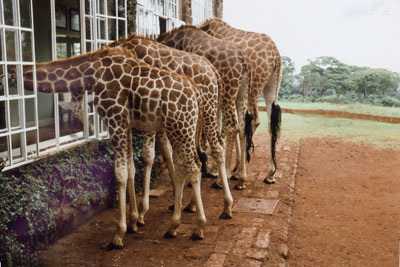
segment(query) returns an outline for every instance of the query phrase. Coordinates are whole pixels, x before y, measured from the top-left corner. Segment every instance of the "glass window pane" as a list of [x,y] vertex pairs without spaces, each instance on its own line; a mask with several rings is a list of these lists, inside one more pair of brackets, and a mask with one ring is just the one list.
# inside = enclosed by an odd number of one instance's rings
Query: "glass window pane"
[[25,99],[25,119],[26,127],[31,127],[35,126],[35,103],[34,98],[29,98]]
[[70,9],[70,28],[72,31],[76,31],[79,32],[80,30],[80,15],[78,10],[76,9]]
[[104,14],[105,16],[105,8],[104,1],[106,0],[98,0],[98,9],[100,14]]
[[90,42],[86,42],[86,52],[89,52],[93,50],[92,47],[92,43]]
[[6,136],[2,137],[0,137],[0,157],[4,159],[4,158],[8,159],[9,158],[8,149],[8,137]]
[[22,146],[24,142],[24,137],[23,139],[24,134],[22,133],[18,134],[16,134],[12,135],[12,156],[13,160],[15,160],[23,157],[22,150]]
[[85,0],[85,14],[91,15],[91,0]]
[[[26,133],[27,143],[28,146],[33,145],[37,143],[37,137],[36,130],[32,130],[34,131],[29,131]],[[28,156],[32,157],[37,155],[36,147],[34,147],[29,149]]]
[[116,16],[116,0],[109,0],[107,1],[108,7],[107,7],[108,9],[108,15],[111,16]]
[[3,33],[4,32],[0,31],[0,61],[3,61]]
[[[32,65],[24,65],[23,68],[24,71],[28,71],[32,70],[33,66],[32,68]],[[24,91],[24,95],[33,95],[34,93],[34,91],[32,90],[27,90],[25,89]],[[25,84],[22,84],[24,88],[25,88],[24,85]]]
[[101,19],[98,19],[98,35],[99,39],[103,39],[103,41],[106,37],[105,26],[105,21]]
[[0,101],[0,132],[3,132],[7,127],[7,123],[6,125],[7,119],[6,114],[6,102],[4,101]]
[[20,11],[21,27],[31,28],[31,11],[30,0],[19,0],[20,2]]
[[11,123],[11,127],[21,127],[22,125],[21,115],[19,111],[22,106],[22,99],[18,100],[11,100],[9,101],[10,105],[10,111]]
[[75,56],[81,54],[81,44],[79,43],[73,43],[72,46],[72,56]]
[[18,83],[20,82],[18,78],[17,71],[17,65],[9,65],[7,66],[8,76],[8,94],[11,95],[18,95]]
[[124,0],[118,0],[118,16],[121,17],[125,17],[125,4]]
[[93,39],[92,34],[92,26],[91,24],[92,20],[90,18],[86,17],[85,22],[86,34],[86,38],[87,40],[91,40]]
[[0,96],[4,96],[5,94],[5,88],[6,78],[4,74],[4,65],[0,65]]
[[3,0],[4,16],[5,24],[10,25],[17,26],[13,24],[15,23],[13,8],[13,0]]
[[118,38],[125,37],[126,37],[125,25],[125,21],[123,20],[118,20]]
[[117,31],[116,26],[116,20],[114,19],[108,19],[108,39],[112,41],[113,41],[117,39],[116,29]]
[[33,61],[32,54],[32,33],[30,32],[25,31],[21,31],[21,35],[22,53],[22,61],[27,61],[31,62]]
[[10,61],[16,61],[16,40],[17,32],[13,31],[6,31],[6,48],[7,60]]

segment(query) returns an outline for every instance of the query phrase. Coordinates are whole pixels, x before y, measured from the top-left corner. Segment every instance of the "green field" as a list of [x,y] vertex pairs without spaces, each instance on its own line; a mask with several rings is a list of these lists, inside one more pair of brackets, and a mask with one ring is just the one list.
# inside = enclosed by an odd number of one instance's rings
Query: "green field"
[[[351,104],[334,104],[328,103],[296,102],[292,102],[278,101],[279,105],[284,108],[301,109],[310,109],[333,110],[337,110],[358,113],[378,115],[385,116],[400,116],[400,108],[390,107],[386,107],[370,105],[357,103]],[[258,105],[265,105],[264,100],[260,100]]]
[[[331,118],[323,116],[287,114],[283,112],[282,117],[281,134],[282,138],[288,139],[296,141],[301,138],[310,137],[337,137],[342,138],[348,141],[351,141],[375,144],[382,147],[400,149],[400,124],[383,123],[371,121],[355,120],[339,118]],[[267,112],[260,112],[260,117],[261,123],[256,133],[267,133]]]

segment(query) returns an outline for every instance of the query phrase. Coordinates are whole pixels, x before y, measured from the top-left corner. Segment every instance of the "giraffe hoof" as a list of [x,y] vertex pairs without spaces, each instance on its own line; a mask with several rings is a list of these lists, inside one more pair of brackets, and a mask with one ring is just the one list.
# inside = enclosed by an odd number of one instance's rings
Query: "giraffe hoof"
[[116,245],[114,243],[110,242],[106,248],[108,251],[117,250],[119,250],[123,248],[122,246]]
[[174,204],[170,205],[168,209],[171,211],[174,211]]
[[194,233],[193,233],[191,237],[191,240],[196,241],[202,240],[205,238],[203,237],[202,237]]
[[228,219],[232,219],[232,216],[224,212],[219,216],[219,219],[227,220]]
[[[129,227],[131,226],[127,227],[127,233],[129,234],[133,234],[137,233],[137,227]],[[138,222],[137,225],[139,225],[140,226]]]
[[203,177],[201,178],[205,178],[216,179],[218,176],[208,172],[207,172],[201,176]]
[[139,227],[144,227],[145,225],[145,223],[143,222],[139,222],[138,220],[137,225]]
[[242,185],[236,184],[238,185],[235,185],[234,189],[236,190],[240,190],[238,191],[246,189],[246,187],[243,183]]
[[169,239],[177,238],[176,237],[176,235],[171,234],[169,231],[164,234],[164,238]]
[[215,181],[211,186],[212,188],[217,189],[222,189],[222,186],[218,185]]
[[234,181],[238,181],[240,179],[238,178],[234,175],[232,175],[230,179],[230,180]]
[[264,183],[269,184],[275,184],[275,179],[274,178],[270,179],[265,178],[264,181]]
[[194,209],[192,209],[189,205],[183,209],[184,212],[189,213],[194,213],[197,211]]

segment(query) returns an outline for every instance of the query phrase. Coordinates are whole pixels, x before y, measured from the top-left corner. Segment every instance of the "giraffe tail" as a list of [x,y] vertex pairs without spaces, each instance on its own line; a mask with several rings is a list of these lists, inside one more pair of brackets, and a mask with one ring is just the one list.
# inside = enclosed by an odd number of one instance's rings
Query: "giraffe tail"
[[[247,110],[245,116],[245,127],[244,131],[246,142],[246,162],[250,162],[251,158],[251,154],[250,151],[254,152],[253,133],[252,122],[254,118],[254,114],[252,114],[252,109],[248,105]],[[247,61],[244,65],[246,67],[245,72],[245,86],[247,86],[247,101],[250,94],[250,90],[252,89],[252,85],[251,84],[253,79],[252,78],[252,74],[250,70],[249,69]],[[250,114],[249,112],[250,109]]]
[[276,157],[276,143],[278,139],[280,134],[281,118],[281,109],[277,102],[280,86],[282,78],[282,72],[283,70],[281,66],[281,57],[278,55],[275,60],[275,97],[274,101],[271,106],[270,128],[271,132],[271,150],[272,160],[274,164],[275,168],[275,172],[277,168]]

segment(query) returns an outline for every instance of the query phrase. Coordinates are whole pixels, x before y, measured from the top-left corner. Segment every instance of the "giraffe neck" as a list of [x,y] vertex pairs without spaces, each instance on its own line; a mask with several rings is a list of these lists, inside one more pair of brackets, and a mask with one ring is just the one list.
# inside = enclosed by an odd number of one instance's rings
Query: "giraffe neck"
[[[38,92],[47,93],[65,93],[69,92],[78,95],[82,94],[85,90],[91,90],[95,81],[93,76],[98,68],[102,67],[100,61],[102,57],[99,53],[103,53],[106,51],[98,51],[100,52],[89,53],[66,59],[58,60],[45,63],[40,63],[36,64],[36,79]],[[28,90],[33,90],[33,70],[31,66],[27,66],[24,70],[24,87]]]

